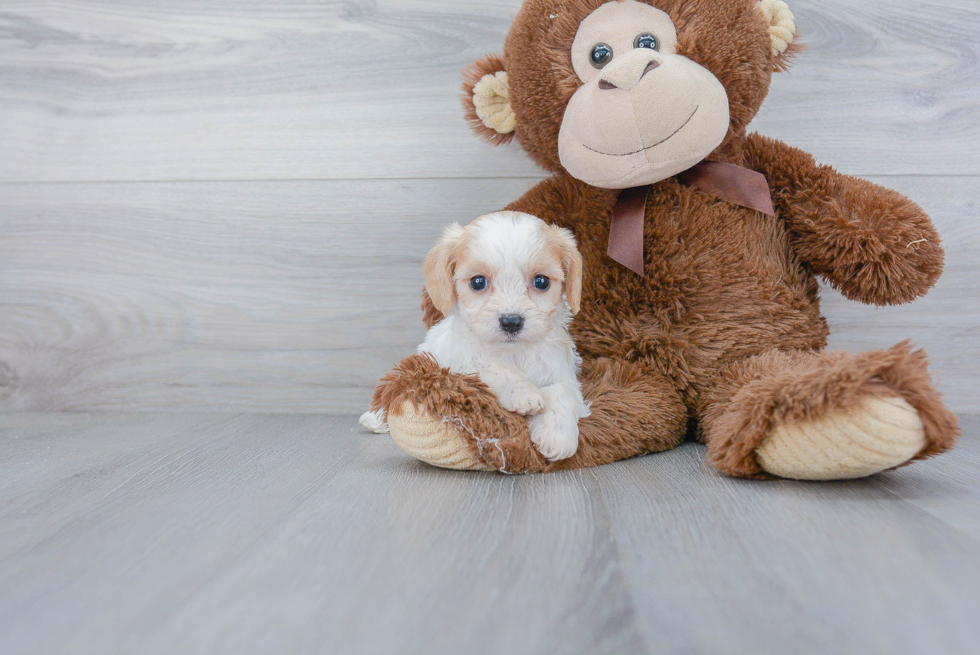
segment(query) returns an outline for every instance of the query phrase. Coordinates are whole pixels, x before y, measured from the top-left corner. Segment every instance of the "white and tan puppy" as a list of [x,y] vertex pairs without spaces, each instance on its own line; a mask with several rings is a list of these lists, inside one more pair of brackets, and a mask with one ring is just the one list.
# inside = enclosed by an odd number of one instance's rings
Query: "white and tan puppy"
[[[582,283],[582,260],[571,231],[549,225],[534,216],[517,212],[499,212],[478,218],[464,228],[455,223],[447,227],[438,243],[425,258],[425,285],[432,302],[446,317],[430,329],[417,352],[431,354],[440,364],[458,374],[477,374],[497,397],[504,408],[527,417],[534,446],[547,458],[554,461],[572,456],[578,448],[578,420],[590,414],[577,377],[581,361],[567,330],[573,314],[579,311]],[[378,432],[387,431],[383,416],[368,411],[360,418],[363,426]]]

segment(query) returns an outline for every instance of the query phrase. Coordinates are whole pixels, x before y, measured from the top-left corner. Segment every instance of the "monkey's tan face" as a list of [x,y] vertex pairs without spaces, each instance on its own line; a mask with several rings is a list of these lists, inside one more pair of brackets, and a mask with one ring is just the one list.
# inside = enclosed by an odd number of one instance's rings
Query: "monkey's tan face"
[[677,52],[677,33],[669,14],[635,0],[614,0],[599,7],[582,22],[572,45],[572,64],[582,84],[566,107],[559,135],[559,154],[562,165],[572,176],[596,187],[619,189],[654,183],[680,173],[701,161],[723,142],[730,124],[728,98],[724,87],[711,72]]

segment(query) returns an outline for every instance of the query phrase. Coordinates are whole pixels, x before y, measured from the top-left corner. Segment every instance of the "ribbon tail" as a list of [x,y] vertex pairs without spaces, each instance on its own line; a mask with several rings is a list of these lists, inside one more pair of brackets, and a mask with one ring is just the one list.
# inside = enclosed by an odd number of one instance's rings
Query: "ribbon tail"
[[607,253],[609,257],[641,276],[644,276],[644,226],[646,201],[651,187],[647,185],[623,190],[617,200],[610,225]]

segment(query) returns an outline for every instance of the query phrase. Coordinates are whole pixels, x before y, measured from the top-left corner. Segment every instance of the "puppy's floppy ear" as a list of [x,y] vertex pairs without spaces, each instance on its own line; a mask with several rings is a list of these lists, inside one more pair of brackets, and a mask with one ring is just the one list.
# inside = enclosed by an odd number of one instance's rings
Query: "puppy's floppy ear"
[[437,243],[427,255],[424,261],[424,273],[426,290],[434,306],[444,315],[451,309],[456,299],[453,277],[456,261],[456,251],[464,233],[463,228],[457,223],[453,223],[445,228],[442,235]]
[[583,259],[577,247],[574,235],[570,230],[548,225],[549,238],[557,250],[558,254],[565,277],[565,293],[573,314],[577,314],[580,310],[582,289],[583,269]]
[[496,55],[490,55],[473,63],[463,72],[462,101],[467,121],[480,138],[494,145],[502,145],[512,140],[515,134],[516,120],[509,99],[509,88],[508,77],[502,58]]

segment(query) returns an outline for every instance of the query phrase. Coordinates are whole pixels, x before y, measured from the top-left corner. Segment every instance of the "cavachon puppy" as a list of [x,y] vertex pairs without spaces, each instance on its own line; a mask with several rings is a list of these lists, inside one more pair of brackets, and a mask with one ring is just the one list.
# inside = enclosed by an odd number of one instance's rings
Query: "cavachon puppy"
[[[503,211],[478,218],[465,227],[455,223],[449,226],[425,260],[425,284],[428,295],[445,318],[431,327],[417,352],[432,356],[440,365],[458,374],[475,374],[492,391],[505,409],[527,417],[532,441],[539,452],[551,461],[572,457],[578,448],[578,420],[590,415],[578,378],[581,361],[567,330],[573,315],[579,311],[582,285],[582,260],[571,232],[521,212]],[[382,409],[367,412],[359,419],[362,425],[377,432],[387,432]]]

